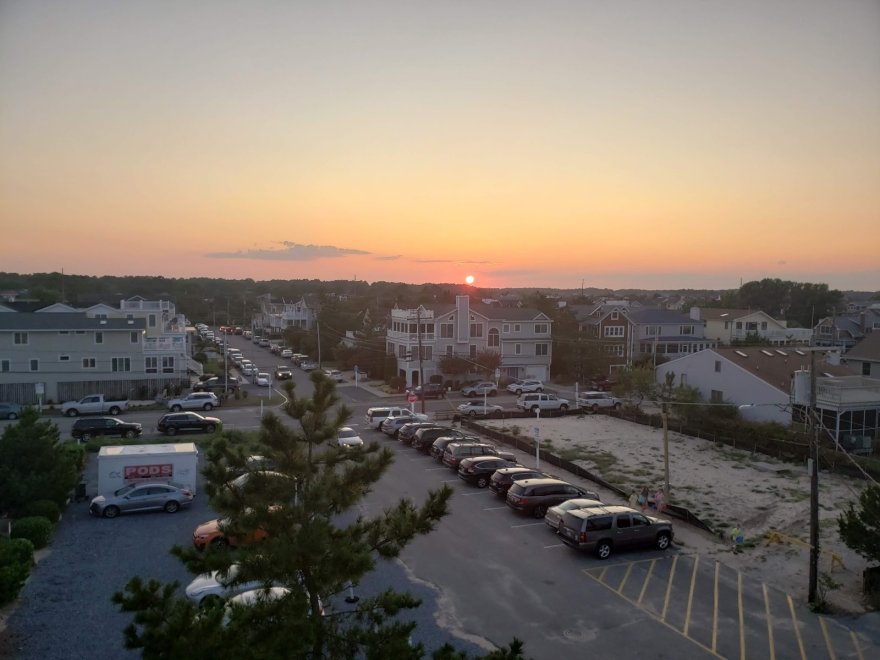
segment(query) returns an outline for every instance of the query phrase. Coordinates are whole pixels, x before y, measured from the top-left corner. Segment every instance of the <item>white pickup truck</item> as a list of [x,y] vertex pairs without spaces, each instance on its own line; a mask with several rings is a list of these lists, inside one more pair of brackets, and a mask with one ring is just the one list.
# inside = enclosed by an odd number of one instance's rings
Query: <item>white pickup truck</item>
[[78,401],[72,401],[64,402],[61,406],[61,413],[66,416],[73,417],[83,414],[102,414],[117,415],[128,408],[128,400],[121,400],[111,399],[102,394],[93,394],[82,398]]

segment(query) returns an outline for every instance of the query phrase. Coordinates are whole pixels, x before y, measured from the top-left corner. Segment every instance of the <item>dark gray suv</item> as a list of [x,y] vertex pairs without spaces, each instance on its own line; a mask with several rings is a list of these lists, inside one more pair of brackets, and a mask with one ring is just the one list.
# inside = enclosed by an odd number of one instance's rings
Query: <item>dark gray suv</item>
[[540,518],[544,517],[548,507],[554,506],[572,498],[601,499],[595,492],[588,491],[558,479],[548,478],[537,478],[535,479],[526,479],[513,483],[507,492],[506,499],[506,504],[514,510]]
[[670,547],[674,534],[672,525],[669,521],[647,515],[625,506],[608,506],[568,511],[563,516],[559,531],[560,538],[569,546],[590,552],[595,552],[599,559],[608,559],[613,551],[637,547],[653,547],[662,551]]

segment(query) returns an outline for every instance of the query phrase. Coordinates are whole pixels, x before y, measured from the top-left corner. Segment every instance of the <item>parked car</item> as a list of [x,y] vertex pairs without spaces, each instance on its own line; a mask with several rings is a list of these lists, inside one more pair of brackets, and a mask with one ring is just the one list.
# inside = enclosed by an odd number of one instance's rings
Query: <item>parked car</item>
[[326,376],[337,383],[344,382],[345,380],[343,373],[337,369],[323,369]]
[[258,529],[239,537],[227,532],[229,521],[225,518],[217,518],[198,525],[193,533],[193,544],[196,549],[203,550],[209,545],[220,548],[235,547],[252,543],[265,539],[267,535],[266,530]]
[[379,429],[386,434],[392,437],[396,438],[398,434],[399,429],[406,424],[414,422],[423,422],[428,418],[420,413],[406,415],[386,417],[381,423]]
[[0,419],[16,420],[21,415],[21,407],[19,404],[2,402],[0,405]]
[[454,437],[458,439],[463,439],[468,436],[459,430],[445,427],[438,426],[433,428],[426,428],[417,430],[413,437],[411,446],[425,452],[429,452],[435,440],[440,437],[447,436]]
[[618,383],[617,379],[609,376],[598,376],[590,382],[590,386],[593,390],[600,391],[611,391]]
[[225,377],[221,376],[216,376],[203,381],[198,382],[193,385],[193,392],[214,391],[223,391],[227,389],[234,390],[240,386],[239,378],[232,376]]
[[498,469],[516,466],[518,463],[496,456],[477,456],[475,457],[465,458],[460,461],[457,472],[460,479],[468,483],[475,485],[479,488],[484,488],[489,484],[492,474]]
[[260,588],[264,584],[258,580],[236,583],[239,567],[239,563],[232,563],[225,572],[215,571],[199,575],[190,582],[185,589],[185,595],[195,605],[202,607],[215,602],[224,601],[241,593]]
[[515,456],[512,452],[503,451],[491,444],[483,442],[454,442],[447,445],[443,454],[442,463],[451,469],[457,470],[461,461],[466,458],[480,456],[496,456],[507,459],[513,465],[516,463]]
[[460,413],[471,417],[496,415],[503,412],[503,406],[492,404],[484,404],[483,401],[475,399],[461,404],[456,408]]
[[596,391],[594,392],[585,392],[578,395],[577,402],[577,406],[596,414],[599,410],[604,408],[618,410],[622,407],[622,401],[607,392]]
[[539,380],[529,379],[518,381],[508,384],[506,389],[510,392],[515,394],[518,396],[524,393],[535,392],[543,392],[544,388],[543,382]]
[[168,409],[172,411],[189,410],[202,410],[209,411],[221,404],[218,398],[213,392],[192,392],[184,397],[170,400],[167,405]]
[[545,411],[552,411],[554,410],[565,411],[569,409],[569,400],[558,398],[555,394],[535,393],[528,393],[519,397],[515,405],[521,409],[533,412],[538,410]]
[[444,428],[433,422],[410,421],[399,428],[397,434],[398,441],[405,444],[411,444],[412,438],[419,429],[424,428]]
[[192,412],[178,412],[163,415],[157,423],[157,430],[168,435],[174,435],[185,432],[199,432],[212,433],[221,428],[222,423],[220,419],[213,417],[208,417]]
[[242,363],[241,370],[244,376],[249,377],[253,377],[258,373],[258,369],[256,365],[249,361],[243,361]]
[[544,518],[545,522],[554,532],[558,532],[564,515],[568,511],[572,510],[607,506],[598,499],[574,498],[548,508]]
[[301,369],[308,372],[314,370],[318,368],[317,362],[305,360],[302,360],[299,365]]
[[539,478],[549,478],[549,475],[536,469],[523,467],[511,467],[498,469],[490,478],[489,488],[499,496],[506,497],[507,492],[512,484],[520,480]]
[[441,399],[446,397],[446,388],[440,383],[428,383],[423,386],[417,386],[409,391],[408,393],[416,395],[419,399]]
[[291,368],[285,365],[278,365],[275,370],[275,380],[283,380],[292,379],[293,375]]
[[379,430],[383,421],[388,417],[410,417],[409,421],[427,421],[427,415],[419,413],[412,413],[409,409],[398,407],[370,407],[365,414],[365,421],[368,427],[375,430]]
[[258,372],[255,378],[254,382],[257,386],[264,387],[271,387],[271,378],[268,372]]
[[457,433],[456,435],[444,435],[436,438],[431,444],[427,452],[431,457],[439,462],[442,462],[444,452],[448,445],[453,442],[477,442],[480,440],[475,436],[469,436]]
[[64,402],[61,406],[61,414],[66,416],[73,417],[80,415],[94,414],[103,415],[117,415],[128,408],[128,401],[117,399],[101,394],[93,394],[82,398],[78,401],[70,401]]
[[71,435],[78,440],[87,440],[92,437],[105,436],[115,436],[127,438],[139,437],[142,433],[142,424],[128,422],[112,417],[95,417],[93,418],[78,418],[72,426]]
[[355,430],[349,427],[341,427],[338,432],[335,443],[336,446],[341,448],[356,447],[361,447],[365,444],[363,440]]
[[565,513],[559,531],[560,539],[571,547],[590,552],[595,552],[599,559],[607,559],[614,551],[637,547],[652,546],[661,551],[668,549],[674,537],[673,525],[667,520],[645,515],[626,506],[607,506],[585,509],[576,509]]
[[506,500],[507,505],[517,511],[539,518],[544,517],[548,508],[572,498],[599,499],[596,494],[558,479],[548,478],[538,478],[519,481],[511,485],[507,493]]
[[486,395],[491,396],[497,396],[497,387],[495,383],[485,381],[474,384],[465,386],[461,388],[461,394],[467,397],[473,398],[473,397]]
[[117,490],[111,496],[99,495],[92,499],[89,509],[90,514],[113,519],[121,513],[155,510],[163,510],[169,513],[174,513],[182,507],[186,507],[190,505],[193,499],[193,492],[177,484],[154,483],[131,484]]

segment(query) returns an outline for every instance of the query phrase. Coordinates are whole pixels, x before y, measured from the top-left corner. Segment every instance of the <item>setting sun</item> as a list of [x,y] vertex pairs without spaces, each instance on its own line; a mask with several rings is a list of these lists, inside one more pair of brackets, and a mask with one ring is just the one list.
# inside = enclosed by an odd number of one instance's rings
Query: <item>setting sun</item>
[[475,279],[473,275],[469,275],[465,277],[465,280],[466,284],[471,285],[474,283]]

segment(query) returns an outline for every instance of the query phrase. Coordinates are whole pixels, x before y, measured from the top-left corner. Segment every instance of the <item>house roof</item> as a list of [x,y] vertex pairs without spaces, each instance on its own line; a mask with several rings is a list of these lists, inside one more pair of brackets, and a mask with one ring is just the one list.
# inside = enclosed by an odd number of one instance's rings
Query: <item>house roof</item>
[[0,314],[0,331],[33,331],[46,330],[50,331],[99,330],[139,330],[147,328],[145,319],[107,319],[89,318],[82,312],[62,312],[54,313],[22,312],[14,313]]
[[[808,352],[789,348],[753,347],[742,347],[740,348],[721,348],[709,349],[771,385],[785,392],[790,391],[792,374],[799,370],[809,370],[811,359]],[[829,364],[824,358],[816,355],[816,375],[846,376],[856,375],[856,371],[850,366]]]
[[880,362],[880,331],[875,331],[868,334],[858,343],[846,353],[845,358],[848,359],[854,358],[863,360]]
[[[492,320],[501,321],[516,321],[541,320],[551,321],[545,314],[535,308],[521,307],[513,308],[477,303],[472,303],[469,307],[470,311]],[[457,311],[457,305],[448,303],[422,305],[424,308],[433,310],[435,318]]]
[[692,319],[688,314],[684,314],[678,311],[662,308],[642,308],[625,312],[626,316],[633,322],[639,324],[676,324],[689,325],[700,324],[705,325],[705,321]]
[[700,319],[705,320],[731,320],[747,316],[760,310],[739,309],[733,308],[708,308],[700,307],[699,310]]

